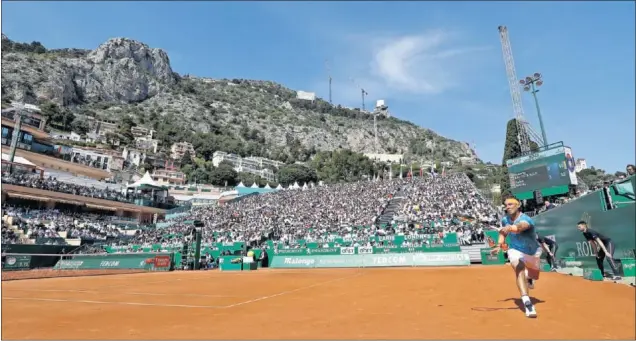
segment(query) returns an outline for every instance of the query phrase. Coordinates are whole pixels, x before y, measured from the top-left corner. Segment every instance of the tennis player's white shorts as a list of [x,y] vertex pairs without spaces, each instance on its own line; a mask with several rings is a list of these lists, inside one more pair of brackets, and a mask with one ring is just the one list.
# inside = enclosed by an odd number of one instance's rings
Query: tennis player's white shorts
[[519,261],[524,262],[525,266],[536,270],[540,270],[540,258],[542,253],[542,249],[538,248],[537,252],[533,255],[529,255],[515,249],[510,248],[507,253],[509,261],[514,265],[518,264]]

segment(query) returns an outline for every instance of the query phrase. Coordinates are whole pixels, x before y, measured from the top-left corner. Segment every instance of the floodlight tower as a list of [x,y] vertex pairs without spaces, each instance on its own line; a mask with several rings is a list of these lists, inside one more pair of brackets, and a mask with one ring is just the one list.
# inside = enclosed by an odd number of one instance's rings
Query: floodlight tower
[[514,115],[516,122],[518,132],[517,137],[521,152],[525,154],[531,152],[530,143],[530,136],[536,141],[541,141],[537,134],[532,128],[530,124],[525,120],[521,94],[519,89],[515,66],[507,28],[506,26],[499,26],[498,28],[503,55],[513,106]]
[[543,82],[542,75],[537,72],[531,76],[527,76],[526,78],[519,81],[522,86],[524,91],[529,92],[533,95],[539,121],[542,137],[544,147],[548,144],[547,136],[544,125],[537,96],[537,92],[539,91],[538,87],[542,86]]

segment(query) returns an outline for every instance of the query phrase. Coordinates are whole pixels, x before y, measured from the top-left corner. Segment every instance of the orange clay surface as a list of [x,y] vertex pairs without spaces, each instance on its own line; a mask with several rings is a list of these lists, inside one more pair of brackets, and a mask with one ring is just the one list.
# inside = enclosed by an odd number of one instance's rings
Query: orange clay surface
[[250,272],[199,271],[19,280],[2,282],[2,339],[292,339],[404,339],[427,338],[460,339],[520,339],[635,339],[635,289],[624,285],[596,282],[554,273],[544,273],[532,294],[539,317],[529,320],[517,306],[518,293],[512,272],[507,266],[472,266],[464,268],[432,268],[261,270]]

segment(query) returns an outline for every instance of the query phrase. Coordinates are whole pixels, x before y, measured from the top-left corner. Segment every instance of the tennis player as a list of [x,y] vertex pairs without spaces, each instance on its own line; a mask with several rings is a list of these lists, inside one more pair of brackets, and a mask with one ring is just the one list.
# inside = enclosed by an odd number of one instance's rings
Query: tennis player
[[525,310],[526,317],[535,318],[538,316],[534,306],[529,297],[529,289],[534,289],[534,281],[539,280],[540,268],[540,258],[542,250],[536,239],[536,235],[534,223],[532,219],[520,210],[521,204],[519,200],[513,197],[505,199],[506,216],[502,220],[502,227],[499,231],[498,245],[491,251],[496,254],[506,247],[505,240],[507,234],[510,238],[509,247],[507,254],[511,265],[516,274],[517,284]]

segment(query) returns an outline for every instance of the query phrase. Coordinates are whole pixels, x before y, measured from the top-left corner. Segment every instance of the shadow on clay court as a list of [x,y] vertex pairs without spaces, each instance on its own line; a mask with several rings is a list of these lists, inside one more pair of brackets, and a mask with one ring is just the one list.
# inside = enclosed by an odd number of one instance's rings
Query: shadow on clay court
[[[501,307],[497,308],[487,307],[474,307],[470,309],[474,311],[487,312],[491,311],[512,310],[520,310],[525,313],[525,308],[521,299],[519,298],[509,298],[507,299],[497,301],[500,302],[505,302],[514,301],[516,307]],[[534,305],[546,302],[545,301],[538,299],[534,297],[530,297],[531,301]]]

